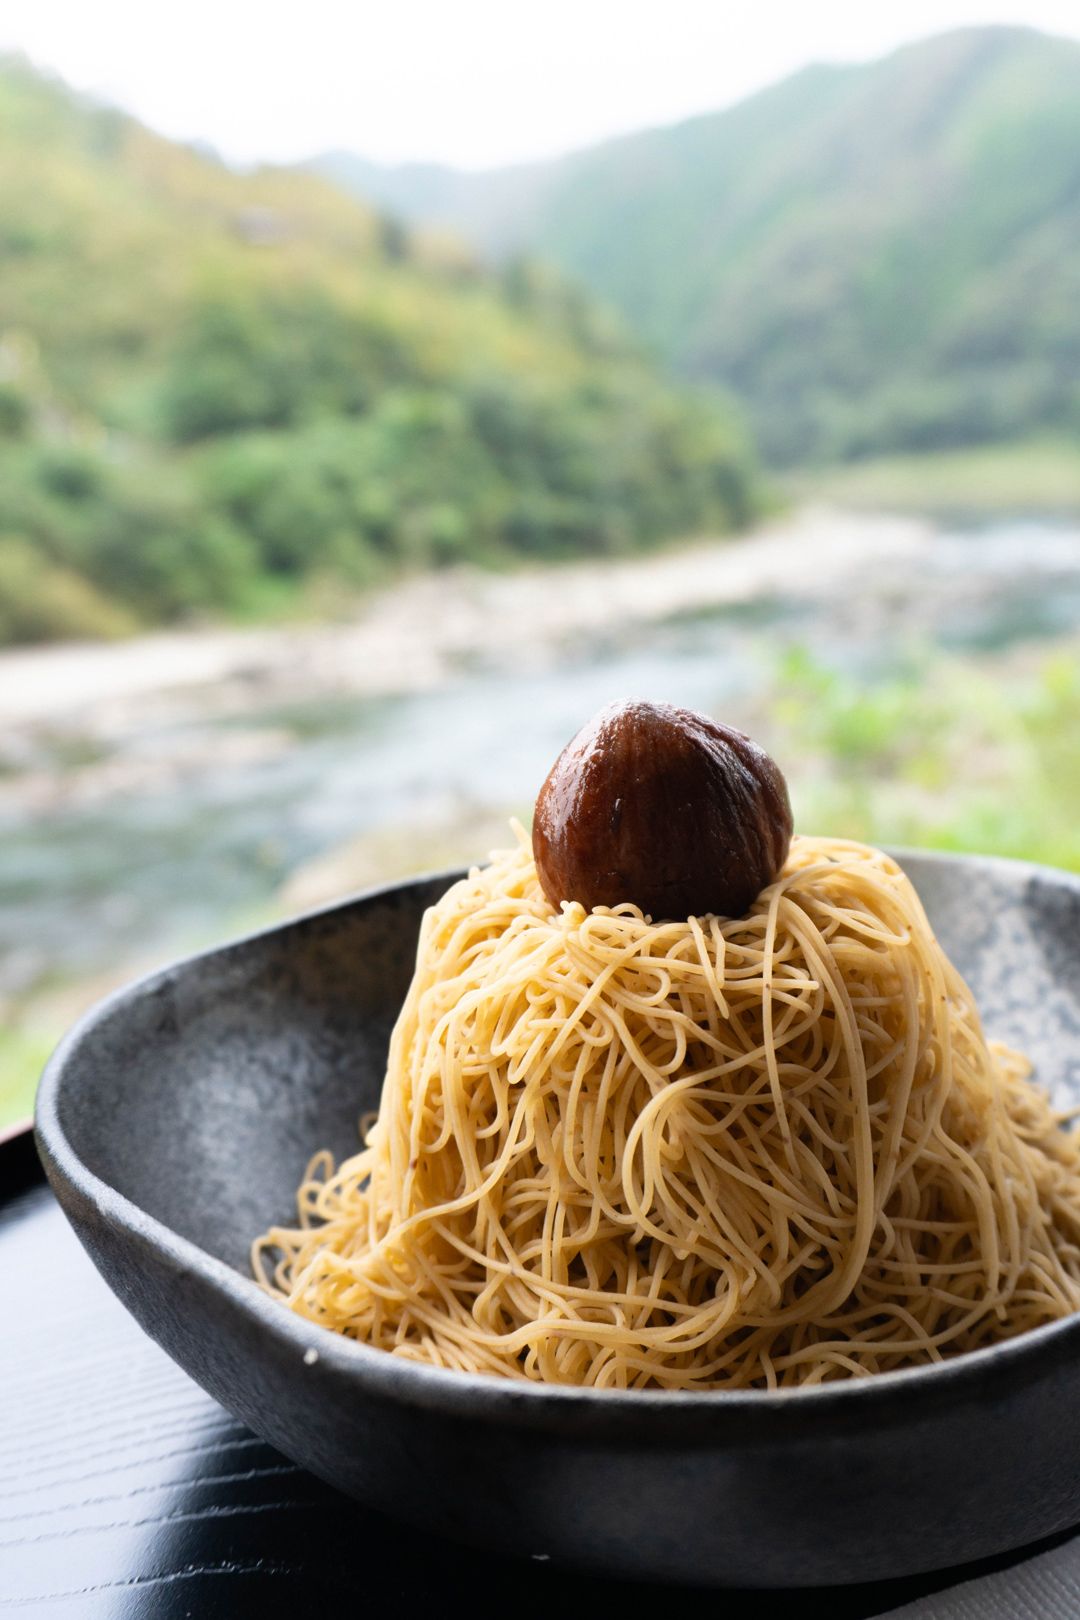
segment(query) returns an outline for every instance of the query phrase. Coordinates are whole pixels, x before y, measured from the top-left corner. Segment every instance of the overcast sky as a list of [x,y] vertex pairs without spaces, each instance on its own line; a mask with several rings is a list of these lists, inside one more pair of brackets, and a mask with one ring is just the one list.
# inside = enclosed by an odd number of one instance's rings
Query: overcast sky
[[863,60],[928,33],[971,23],[1023,22],[1080,38],[1080,0],[974,0],[660,0],[332,0],[188,0],[167,7],[150,0],[0,0],[0,48],[18,48],[76,85],[123,105],[169,136],[209,141],[231,160],[290,160],[329,147],[345,147],[386,162],[430,158],[473,168],[556,154],[613,134],[721,107],[813,60]]

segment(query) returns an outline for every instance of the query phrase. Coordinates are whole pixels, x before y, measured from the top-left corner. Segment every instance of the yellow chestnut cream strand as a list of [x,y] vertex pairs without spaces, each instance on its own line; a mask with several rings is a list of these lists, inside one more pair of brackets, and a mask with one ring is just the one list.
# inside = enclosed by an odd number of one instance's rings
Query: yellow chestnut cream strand
[[913,887],[892,859],[872,848],[827,838],[795,837],[783,868],[741,917],[651,922],[631,904],[608,910],[546,900],[524,833],[520,845],[454,885],[425,916],[412,986],[395,1028],[380,1109],[362,1151],[335,1168],[326,1152],[314,1158],[299,1192],[299,1225],[274,1227],[254,1243],[253,1264],[264,1285],[305,1318],[396,1355],[448,1368],[609,1389],[770,1389],[871,1374],[974,1350],[1080,1308],[1080,1146],[1032,1083],[1022,1056],[986,1042],[970,992],[935,940]]

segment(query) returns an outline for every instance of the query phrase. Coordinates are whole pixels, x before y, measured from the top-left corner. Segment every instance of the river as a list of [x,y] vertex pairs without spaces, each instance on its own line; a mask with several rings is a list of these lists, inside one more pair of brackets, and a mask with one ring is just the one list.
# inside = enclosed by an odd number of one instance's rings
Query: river
[[556,751],[594,709],[616,696],[645,695],[738,718],[760,712],[775,690],[784,650],[796,647],[871,684],[936,649],[962,657],[998,657],[1019,646],[1076,637],[1080,629],[1080,531],[1044,523],[1009,523],[963,532],[895,520],[818,514],[780,526],[763,540],[718,544],[646,561],[493,579],[449,578],[402,587],[368,608],[361,624],[223,637],[213,630],[117,650],[9,654],[0,661],[0,994],[13,1006],[61,981],[107,979],[122,970],[219,937],[305,896],[304,870],[347,841],[377,840],[396,870],[458,848],[512,810],[524,815]]

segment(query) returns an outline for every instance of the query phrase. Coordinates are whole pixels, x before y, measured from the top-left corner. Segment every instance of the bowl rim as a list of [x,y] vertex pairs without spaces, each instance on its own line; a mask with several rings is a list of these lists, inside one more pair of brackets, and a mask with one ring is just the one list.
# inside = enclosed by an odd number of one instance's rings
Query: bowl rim
[[[295,1351],[302,1371],[311,1366],[310,1351],[317,1351],[317,1363],[396,1403],[443,1413],[538,1428],[587,1411],[617,1419],[637,1414],[658,1445],[675,1439],[669,1422],[677,1413],[701,1426],[703,1443],[716,1438],[714,1418],[730,1440],[732,1423],[778,1421],[795,1433],[866,1422],[911,1421],[914,1397],[934,1407],[968,1400],[983,1404],[993,1392],[1011,1393],[1080,1356],[1080,1311],[991,1345],[916,1367],[777,1390],[624,1390],[555,1384],[438,1367],[402,1357],[346,1337],[292,1312],[255,1281],[171,1228],[91,1171],[78,1154],[60,1122],[60,1097],[85,1042],[97,1028],[152,991],[162,988],[197,964],[232,955],[266,939],[408,891],[456,881],[472,867],[439,870],[371,887],[176,959],[129,982],[92,1006],[62,1038],[43,1071],[35,1103],[34,1136],[47,1176],[70,1220],[70,1201],[152,1251],[178,1274],[196,1274],[284,1347]],[[902,866],[907,857],[945,868],[972,865],[994,869],[1014,883],[1036,880],[1080,896],[1080,874],[1004,857],[890,846],[887,850]]]

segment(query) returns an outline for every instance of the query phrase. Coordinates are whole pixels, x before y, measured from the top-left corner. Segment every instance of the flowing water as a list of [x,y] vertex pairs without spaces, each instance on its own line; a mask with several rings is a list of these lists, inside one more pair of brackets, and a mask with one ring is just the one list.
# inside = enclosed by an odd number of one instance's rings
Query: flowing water
[[[53,980],[83,976],[211,939],[270,908],[283,880],[304,862],[356,835],[499,810],[525,811],[557,750],[591,712],[609,699],[636,693],[716,712],[737,711],[768,696],[785,649],[802,646],[818,661],[873,684],[930,648],[981,656],[1080,633],[1080,532],[1028,522],[967,533],[939,532],[909,565],[866,563],[839,589],[789,594],[774,585],[735,607],[686,609],[621,634],[617,626],[554,651],[531,649],[524,614],[520,658],[492,663],[476,652],[434,690],[376,697],[276,692],[263,703],[175,705],[109,737],[107,752],[118,786],[89,795],[76,790],[87,764],[67,736],[62,742],[71,792],[56,792],[44,806],[11,793],[0,801],[0,992],[17,997]],[[155,779],[154,765],[203,748],[205,764]]]

